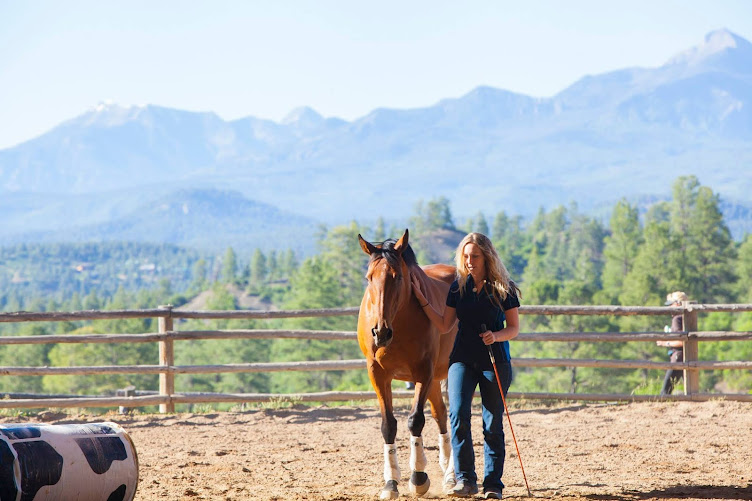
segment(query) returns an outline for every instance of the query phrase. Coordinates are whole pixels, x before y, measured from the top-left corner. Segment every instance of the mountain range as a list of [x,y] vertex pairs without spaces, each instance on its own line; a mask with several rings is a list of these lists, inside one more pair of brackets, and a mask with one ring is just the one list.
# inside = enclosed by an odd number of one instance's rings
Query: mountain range
[[296,109],[280,122],[249,117],[227,122],[212,112],[192,112],[151,105],[135,107],[102,104],[32,140],[0,151],[0,210],[4,217],[0,241],[56,241],[62,239],[155,239],[201,247],[237,244],[269,246],[269,234],[275,246],[300,239],[297,245],[307,246],[317,223],[371,222],[379,217],[403,223],[413,212],[416,202],[443,196],[449,199],[455,216],[470,216],[480,211],[490,216],[501,210],[530,217],[539,209],[575,202],[582,211],[595,211],[624,197],[630,200],[668,198],[674,179],[691,173],[721,196],[728,213],[738,216],[731,224],[737,236],[751,230],[752,152],[752,43],[722,28],[707,35],[701,44],[675,56],[658,68],[631,68],[585,77],[550,98],[537,98],[490,87],[479,87],[463,96],[418,109],[377,109],[354,121],[323,117],[311,108]]

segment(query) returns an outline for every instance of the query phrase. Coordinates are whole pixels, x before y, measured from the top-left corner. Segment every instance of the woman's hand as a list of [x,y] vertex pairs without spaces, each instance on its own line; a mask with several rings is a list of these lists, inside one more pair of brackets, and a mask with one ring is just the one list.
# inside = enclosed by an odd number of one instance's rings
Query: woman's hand
[[428,302],[425,296],[422,292],[420,288],[420,283],[418,279],[415,275],[411,274],[410,276],[412,285],[413,293],[416,298],[421,306],[425,306]]
[[482,339],[484,343],[484,344],[489,345],[494,344],[492,343],[496,342],[495,336],[493,332],[489,330],[487,330],[479,335]]

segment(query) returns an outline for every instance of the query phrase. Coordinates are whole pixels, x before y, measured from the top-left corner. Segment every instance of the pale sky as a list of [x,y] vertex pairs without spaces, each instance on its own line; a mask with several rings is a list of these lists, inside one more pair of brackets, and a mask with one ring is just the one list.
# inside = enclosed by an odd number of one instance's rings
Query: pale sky
[[519,0],[459,1],[425,0],[337,1],[329,0],[249,1],[130,0],[126,2],[71,0],[0,0],[0,148],[9,147],[37,136],[107,100],[126,106],[150,104],[195,111],[212,111],[227,120],[250,116],[280,120],[297,106],[309,105],[323,115],[353,120],[381,107],[404,109],[429,106],[442,99],[460,97],[481,84],[539,97],[552,96],[583,76],[628,67],[658,67],[678,52],[700,44],[707,33],[722,27],[752,41],[752,0]]

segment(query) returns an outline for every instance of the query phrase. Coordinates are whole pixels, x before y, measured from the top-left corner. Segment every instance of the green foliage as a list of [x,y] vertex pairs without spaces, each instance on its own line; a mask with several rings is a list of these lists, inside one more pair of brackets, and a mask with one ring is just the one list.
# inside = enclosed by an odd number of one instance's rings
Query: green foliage
[[132,291],[156,287],[161,279],[166,279],[183,291],[192,281],[191,270],[195,262],[202,258],[198,252],[167,244],[147,244],[123,242],[103,242],[99,243],[56,244],[23,244],[7,247],[0,247],[0,307],[8,311],[16,311],[14,300],[22,304],[29,298],[42,298],[53,299],[59,304],[69,299],[74,294],[85,297],[93,292],[100,296],[110,296],[121,286]]
[[[237,257],[232,247],[228,247],[225,253],[224,257],[222,261],[222,281],[229,284],[234,283],[236,279],[237,267]],[[256,252],[260,252],[258,248]]]
[[[671,200],[652,204],[640,219],[639,208],[622,199],[614,206],[608,226],[580,212],[576,205],[540,211],[529,223],[501,211],[489,220],[480,212],[468,220],[467,229],[488,234],[522,292],[522,304],[565,304],[661,305],[668,291],[683,290],[696,302],[752,302],[752,236],[734,243],[719,211],[719,197],[690,175],[675,181]],[[123,243],[24,245],[0,248],[0,308],[6,311],[65,311],[148,308],[169,303],[175,307],[207,296],[200,309],[236,310],[247,300],[268,300],[275,308],[295,310],[357,306],[363,296],[367,258],[357,242],[358,232],[377,242],[402,235],[403,228],[387,228],[381,217],[373,230],[356,224],[319,228],[316,255],[300,260],[292,250],[249,251],[245,262],[230,247],[220,256],[203,255],[173,246]],[[265,362],[362,359],[357,342],[295,339],[227,340],[176,341],[175,354],[178,366]],[[365,370],[255,373],[183,374],[176,377],[177,391],[294,393],[318,391],[371,389]],[[515,370],[515,391],[657,394],[664,371],[575,368],[528,368]],[[158,346],[152,343],[121,344],[0,345],[0,366],[50,367],[158,364]],[[117,389],[134,384],[139,390],[157,390],[157,375],[98,375],[94,376],[30,376],[0,378],[0,392],[53,393],[92,395],[113,393]],[[512,342],[514,357],[591,359],[666,360],[665,350],[652,343]],[[637,332],[662,330],[669,318],[646,316],[522,316],[522,332]],[[153,319],[128,319],[114,321],[0,324],[0,336],[37,336],[62,333],[154,333],[158,327]],[[224,320],[175,322],[178,330],[270,328],[355,331],[355,316],[248,321]],[[456,230],[448,200],[442,197],[417,204],[410,222],[411,243],[423,265],[428,254],[421,246],[433,234]],[[752,377],[749,370],[701,371],[701,391],[751,391]],[[700,343],[701,360],[752,360],[752,342],[721,341]],[[700,330],[752,331],[752,313],[700,315]]]
[[418,201],[415,206],[415,215],[410,218],[410,225],[416,235],[422,234],[432,230],[443,229],[455,229],[449,201],[446,197],[438,197],[425,202],[422,200]]
[[642,236],[637,207],[632,206],[622,199],[614,207],[610,221],[610,233],[604,239],[604,262],[602,278],[602,289],[600,297],[605,304],[615,304],[618,300],[619,295],[624,287],[624,278],[629,273],[633,266],[639,249],[642,244]]
[[[360,302],[364,289],[364,277],[366,258],[357,241],[357,234],[365,231],[353,223],[347,227],[336,227],[322,234],[319,241],[320,254],[305,260],[291,279],[291,291],[284,305],[286,309],[312,309],[351,306]],[[362,357],[356,342],[329,341],[325,340],[280,339],[273,342],[271,350],[272,359],[280,361],[299,361],[353,359]],[[271,378],[272,391],[282,393],[292,393],[304,391],[324,391],[353,386],[364,388],[368,380],[364,376],[341,371],[274,373]],[[286,326],[295,329],[331,330],[355,330],[355,321],[353,317],[294,318],[285,322]]]

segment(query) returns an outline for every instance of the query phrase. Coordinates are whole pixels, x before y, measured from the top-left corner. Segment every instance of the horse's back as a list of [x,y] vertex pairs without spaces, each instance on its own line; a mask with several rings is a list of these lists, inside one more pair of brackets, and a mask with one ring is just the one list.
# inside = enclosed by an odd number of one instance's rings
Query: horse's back
[[456,267],[444,264],[432,264],[422,267],[425,273],[430,277],[445,283],[451,285],[455,279],[456,275]]

